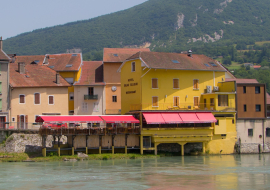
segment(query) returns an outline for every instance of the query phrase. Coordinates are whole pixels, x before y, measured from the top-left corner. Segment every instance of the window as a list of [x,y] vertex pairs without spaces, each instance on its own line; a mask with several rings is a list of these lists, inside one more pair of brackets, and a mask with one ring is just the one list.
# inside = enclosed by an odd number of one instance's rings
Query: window
[[193,82],[193,89],[197,89],[195,90],[199,89],[199,80],[198,79],[194,79]]
[[158,107],[158,98],[159,97],[156,96],[152,97],[152,107]]
[[117,97],[118,96],[114,95],[112,97],[112,102],[117,102]]
[[198,107],[199,105],[199,97],[194,97],[194,107]]
[[12,117],[12,122],[15,122],[15,117]]
[[94,95],[94,87],[88,87],[88,95]]
[[82,105],[82,110],[83,112],[87,112],[88,110],[88,106],[87,102],[83,102]]
[[175,89],[179,89],[179,79],[173,79],[173,88]]
[[73,85],[74,80],[72,79],[74,78],[65,78],[65,79],[69,84]]
[[215,106],[214,98],[211,98],[210,101],[210,106]]
[[247,107],[245,103],[244,105],[244,112],[248,111],[247,110]]
[[260,94],[260,86],[255,86],[255,92],[256,94]]
[[156,78],[152,78],[152,87],[153,89],[157,89],[158,87],[158,79]]
[[54,103],[54,96],[53,95],[49,95],[48,97],[49,101],[49,105],[53,105]]
[[34,96],[34,104],[40,104],[40,93],[35,93]]
[[228,95],[218,95],[218,106],[228,106]]
[[243,93],[246,93],[246,86],[243,86]]
[[98,103],[94,103],[94,107],[93,111],[96,112],[100,111],[99,110]]
[[266,137],[270,137],[270,128],[266,128]]
[[20,104],[24,104],[25,102],[25,95],[19,95],[19,102]]
[[69,93],[69,98],[70,100],[74,100],[74,93],[72,92]]
[[253,137],[253,129],[248,129],[248,135],[249,137]]
[[174,107],[178,107],[179,105],[179,98],[180,97],[176,96],[174,98]]
[[261,112],[261,105],[256,105],[256,112]]
[[135,62],[132,62],[131,65],[131,72],[135,72]]
[[150,148],[151,146],[151,136],[143,136],[143,147],[146,148]]
[[218,119],[215,123],[215,125],[217,125],[218,127],[219,123],[219,121]]

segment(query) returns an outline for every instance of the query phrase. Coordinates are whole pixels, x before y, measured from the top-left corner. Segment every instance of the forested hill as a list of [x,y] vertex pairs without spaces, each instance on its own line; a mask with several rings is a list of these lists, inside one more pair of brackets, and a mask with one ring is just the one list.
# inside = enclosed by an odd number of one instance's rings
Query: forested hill
[[270,5],[269,0],[184,0],[149,0],[144,3],[126,10],[102,16],[95,18],[37,30],[4,40],[4,51],[7,53],[16,53],[19,55],[30,55],[52,53],[64,53],[67,49],[78,48],[82,49],[83,54],[90,52],[100,51],[105,47],[121,47],[150,45],[151,50],[177,52],[202,45],[205,43],[211,43],[219,45],[223,45],[233,43],[240,41],[257,41],[270,40]]

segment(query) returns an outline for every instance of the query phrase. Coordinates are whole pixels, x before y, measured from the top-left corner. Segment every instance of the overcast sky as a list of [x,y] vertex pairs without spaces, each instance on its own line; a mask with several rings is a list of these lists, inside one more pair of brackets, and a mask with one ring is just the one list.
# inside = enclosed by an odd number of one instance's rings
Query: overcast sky
[[75,21],[88,19],[122,10],[129,8],[147,1],[148,0],[1,0],[1,8],[0,12],[1,24],[0,35],[4,39],[15,36],[22,33],[27,32],[33,31],[33,30],[52,26],[59,25]]

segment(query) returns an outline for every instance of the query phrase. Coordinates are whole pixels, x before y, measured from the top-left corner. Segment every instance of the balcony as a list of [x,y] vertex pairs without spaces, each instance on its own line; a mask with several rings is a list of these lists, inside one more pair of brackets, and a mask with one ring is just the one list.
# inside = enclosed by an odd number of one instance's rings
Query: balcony
[[98,99],[98,95],[84,95],[84,100],[97,100]]
[[193,111],[191,110],[197,111],[195,110],[204,111],[224,111],[228,112],[232,111],[236,111],[235,107],[231,106],[233,105],[223,106],[219,106],[215,104],[210,104],[200,103],[197,105],[196,106],[192,103],[181,103],[177,106],[173,105],[175,104],[167,103],[160,103],[156,106],[151,105],[153,104],[131,104],[130,109],[130,111],[141,110],[161,110],[180,111]]

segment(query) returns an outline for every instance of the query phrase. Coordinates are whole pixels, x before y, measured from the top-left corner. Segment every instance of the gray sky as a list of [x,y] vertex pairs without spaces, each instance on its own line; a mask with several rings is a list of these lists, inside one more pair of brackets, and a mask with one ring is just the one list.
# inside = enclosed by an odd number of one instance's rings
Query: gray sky
[[126,9],[142,3],[148,0],[1,0],[1,9],[0,13],[1,23],[0,36],[3,36],[3,39],[9,38],[25,32],[29,32],[33,30],[52,26],[59,25],[75,21],[88,19],[118,11]]

